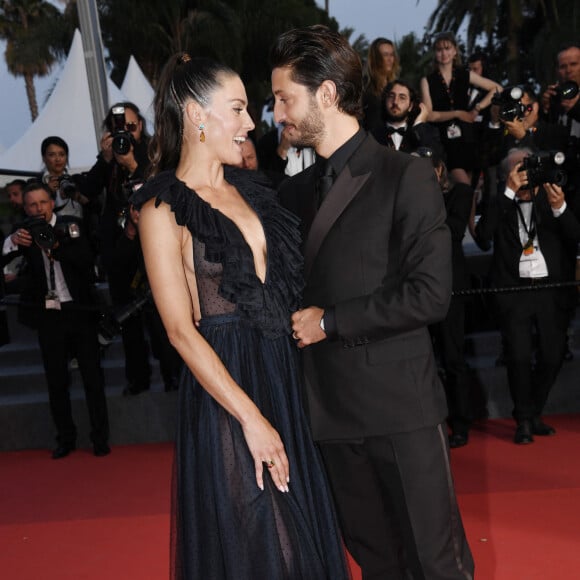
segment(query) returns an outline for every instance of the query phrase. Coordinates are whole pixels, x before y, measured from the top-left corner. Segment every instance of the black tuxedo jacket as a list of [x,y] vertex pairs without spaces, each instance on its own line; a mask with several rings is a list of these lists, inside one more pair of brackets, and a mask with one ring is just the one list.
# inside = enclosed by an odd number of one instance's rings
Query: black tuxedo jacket
[[[399,151],[410,153],[415,151],[420,147],[428,147],[432,149],[442,156],[443,150],[438,129],[433,125],[429,123],[419,123],[409,127],[402,139]],[[393,143],[387,134],[387,130],[385,125],[381,125],[380,127],[376,127],[372,130],[372,134],[379,143],[393,149],[395,148]]]
[[315,166],[311,167],[284,183],[280,191],[282,203],[302,217],[305,237],[305,306],[334,307],[338,339],[322,341],[305,349],[304,358],[308,404],[314,437],[318,440],[351,439],[409,431],[440,423],[446,416],[445,396],[437,375],[427,326],[445,317],[451,295],[451,256],[449,231],[446,225],[443,199],[430,161],[388,150],[368,135],[346,164],[318,211],[314,207]]
[[[94,280],[94,255],[87,236],[83,229],[83,222],[67,216],[57,216],[57,223],[64,221],[70,222],[75,221],[80,233],[79,238],[69,238],[61,239],[58,248],[53,251],[54,257],[60,264],[70,294],[74,302],[80,305],[87,306],[94,304],[93,284]],[[22,308],[20,314],[20,321],[29,326],[35,326],[35,319],[44,309],[45,298],[48,292],[48,284],[42,254],[42,250],[34,244],[27,248],[22,246],[22,252],[27,262],[27,278],[24,289],[21,295]]]

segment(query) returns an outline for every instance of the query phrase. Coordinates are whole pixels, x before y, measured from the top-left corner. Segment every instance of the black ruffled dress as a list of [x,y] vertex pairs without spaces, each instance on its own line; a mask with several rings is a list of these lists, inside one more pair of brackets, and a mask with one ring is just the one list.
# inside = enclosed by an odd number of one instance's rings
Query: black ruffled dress
[[177,222],[191,231],[194,247],[194,260],[202,317],[199,329],[234,378],[280,434],[290,463],[290,493],[280,493],[266,473],[263,492],[256,486],[254,465],[239,423],[205,391],[186,367],[181,378],[172,507],[172,577],[181,580],[340,580],[348,577],[344,554],[322,464],[312,440],[301,402],[301,382],[297,349],[291,337],[290,314],[298,308],[301,291],[302,267],[296,218],[277,204],[275,193],[260,183],[256,173],[228,168],[225,178],[234,185],[260,218],[267,241],[267,271],[264,285],[256,275],[252,253],[236,225],[176,178],[174,172],[165,172],[152,179],[135,194],[132,200],[138,207],[152,197],[169,204]]

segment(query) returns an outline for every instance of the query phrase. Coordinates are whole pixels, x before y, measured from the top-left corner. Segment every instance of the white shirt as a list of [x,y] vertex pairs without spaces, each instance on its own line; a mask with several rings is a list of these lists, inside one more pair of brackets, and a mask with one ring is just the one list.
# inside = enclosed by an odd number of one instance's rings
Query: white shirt
[[[527,255],[522,252],[519,264],[519,276],[523,278],[541,278],[549,275],[546,261],[541,251],[536,230],[533,240],[534,253]],[[531,220],[533,203],[518,204],[521,212],[518,212],[518,227],[520,240],[523,246],[527,243],[529,238],[528,233]],[[553,217],[559,217],[567,208],[565,201],[560,209],[552,209]],[[508,199],[515,200],[516,194],[511,188],[507,187],[504,194]],[[525,225],[522,221],[522,215],[525,221]]]
[[[394,131],[390,136],[394,146],[397,151],[399,150],[404,136]],[[387,123],[387,127],[392,127],[396,129],[401,128],[406,128],[406,122],[401,122],[397,123]]]

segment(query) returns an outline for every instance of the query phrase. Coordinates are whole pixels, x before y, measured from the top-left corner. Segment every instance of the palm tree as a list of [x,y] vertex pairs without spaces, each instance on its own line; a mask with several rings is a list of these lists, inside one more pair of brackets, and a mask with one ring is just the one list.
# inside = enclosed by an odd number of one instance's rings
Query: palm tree
[[468,52],[472,51],[478,38],[483,36],[486,40],[489,53],[500,52],[506,66],[508,79],[513,82],[521,81],[525,70],[530,68],[530,63],[526,62],[533,40],[528,29],[539,18],[543,26],[558,30],[560,20],[559,15],[561,7],[568,4],[574,4],[573,0],[441,0],[432,14],[426,28],[432,32],[444,30],[458,31],[465,21],[467,24],[467,46]]
[[38,115],[38,107],[34,82],[34,77],[47,75],[53,65],[63,53],[63,43],[61,23],[62,19],[60,11],[49,2],[37,0],[0,0],[0,39],[6,41],[5,59],[9,72],[15,76],[24,76],[27,97],[33,122]]

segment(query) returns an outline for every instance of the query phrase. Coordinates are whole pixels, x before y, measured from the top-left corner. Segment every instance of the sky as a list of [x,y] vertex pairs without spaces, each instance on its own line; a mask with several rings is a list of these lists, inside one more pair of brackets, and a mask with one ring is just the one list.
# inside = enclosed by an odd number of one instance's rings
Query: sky
[[[353,41],[359,34],[364,34],[369,42],[380,35],[397,41],[410,32],[415,32],[418,37],[422,37],[427,20],[437,5],[438,0],[329,0],[329,13],[338,21],[341,28],[349,27],[354,28]],[[0,151],[8,148],[17,141],[31,124],[31,119],[25,90],[23,77],[14,77],[8,73],[4,59],[5,44],[0,43]],[[35,79],[36,90],[39,109],[44,105],[57,79],[62,65],[58,65],[48,77]],[[324,9],[325,0],[316,0],[318,5]]]

